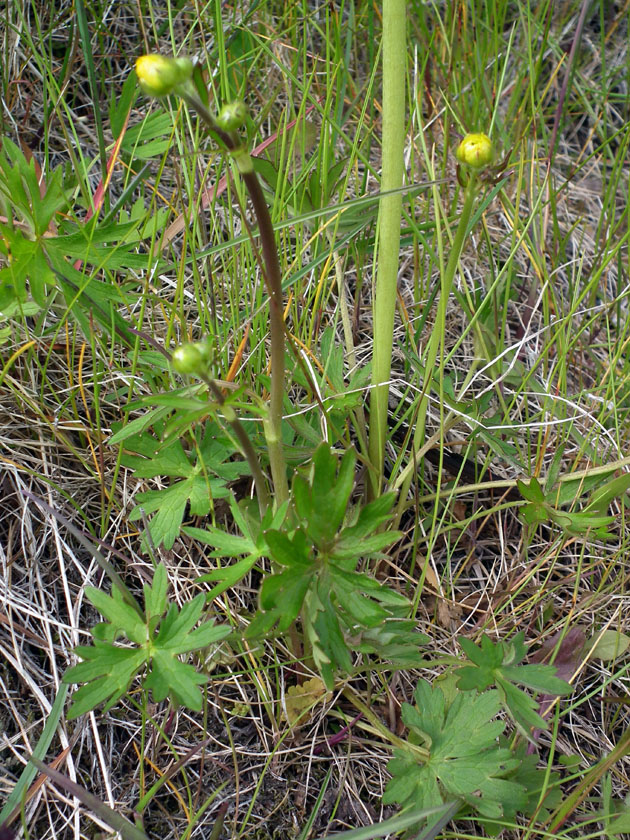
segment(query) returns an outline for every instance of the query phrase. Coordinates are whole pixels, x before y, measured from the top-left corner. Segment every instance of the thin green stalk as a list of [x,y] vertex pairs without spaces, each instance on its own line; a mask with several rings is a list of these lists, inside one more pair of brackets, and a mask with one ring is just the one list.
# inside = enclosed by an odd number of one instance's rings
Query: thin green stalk
[[385,0],[383,7],[383,76],[382,163],[381,192],[397,191],[381,197],[379,207],[378,266],[373,308],[374,347],[370,412],[369,451],[372,468],[368,487],[374,498],[380,494],[383,476],[385,446],[387,434],[388,399],[398,272],[402,202],[402,195],[399,189],[402,185],[404,170],[405,112],[405,91],[407,50],[406,37],[406,0]]
[[224,396],[214,380],[200,373],[200,377],[208,386],[214,398],[222,408],[225,419],[231,427],[240,444],[241,448],[250,468],[255,485],[261,517],[270,505],[271,501],[266,481],[253,445],[238,417],[231,406],[226,405]]
[[[477,175],[471,171],[464,195],[464,202],[450,252],[447,264],[441,279],[441,289],[435,325],[431,333],[425,357],[423,391],[418,410],[413,443],[414,463],[424,442],[429,396],[433,372],[440,348],[444,341],[447,307],[460,256],[462,251],[479,187]],[[414,472],[409,471],[402,486],[400,500],[406,499]]]

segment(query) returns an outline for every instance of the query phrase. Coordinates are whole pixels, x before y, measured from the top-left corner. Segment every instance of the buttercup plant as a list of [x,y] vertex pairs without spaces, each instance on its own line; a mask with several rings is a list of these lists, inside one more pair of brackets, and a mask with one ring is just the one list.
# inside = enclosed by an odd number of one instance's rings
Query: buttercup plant
[[[623,618],[627,599],[630,379],[625,193],[630,135],[618,97],[629,28],[622,4],[606,4],[605,22],[585,3],[551,4],[417,3],[199,4],[191,15],[184,4],[109,4],[106,25],[98,3],[27,4],[9,0],[3,93],[7,104],[0,150],[0,379],[2,387],[0,614],[0,705],[9,753],[0,784],[0,836],[90,836],[108,824],[126,840],[283,837],[510,837],[629,836],[627,708],[623,704],[630,646]],[[165,49],[121,66],[120,54]],[[549,77],[559,93],[549,108]]]

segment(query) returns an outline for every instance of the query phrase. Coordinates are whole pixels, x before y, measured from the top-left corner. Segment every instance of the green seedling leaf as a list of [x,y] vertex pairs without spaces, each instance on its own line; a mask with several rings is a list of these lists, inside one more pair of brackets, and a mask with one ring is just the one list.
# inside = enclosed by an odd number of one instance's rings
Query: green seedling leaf
[[502,706],[497,690],[481,693],[458,693],[449,707],[440,686],[420,680],[415,693],[416,705],[403,704],[402,719],[415,738],[425,745],[430,754],[426,760],[411,746],[394,750],[394,757],[387,766],[392,778],[385,789],[383,804],[399,803],[403,808],[434,808],[453,798],[460,800],[482,816],[495,819],[527,805],[527,793],[523,785],[506,778],[520,763],[507,749],[497,746],[497,739],[504,729],[504,722],[494,719]]
[[516,686],[522,686],[547,695],[564,696],[572,691],[571,685],[556,676],[556,669],[553,665],[531,664],[521,664],[525,658],[527,651],[524,641],[524,633],[520,632],[509,641],[495,644],[484,634],[479,647],[466,637],[460,637],[458,641],[467,657],[472,664],[456,669],[455,673],[458,678],[458,687],[465,691],[477,690],[481,691],[492,686],[496,686],[506,710],[526,734],[533,727],[545,729],[549,726],[535,710],[538,705],[534,699]]
[[587,644],[587,649],[589,649],[590,658],[595,658],[604,661],[616,660],[624,654],[630,646],[630,637],[622,632],[609,629],[595,635]]
[[[73,719],[105,703],[105,712],[127,693],[134,678],[140,676],[146,690],[151,690],[157,703],[167,697],[194,710],[201,710],[202,697],[199,687],[207,681],[207,676],[199,674],[192,666],[181,662],[177,657],[191,651],[204,649],[225,639],[231,632],[229,627],[206,622],[194,630],[203,610],[205,596],[201,594],[180,609],[173,603],[168,608],[166,569],[161,564],[156,570],[152,584],[145,587],[145,610],[143,619],[124,602],[117,589],[109,596],[93,588],[87,588],[86,594],[95,606],[109,621],[93,627],[94,646],[80,646],[74,651],[82,661],[65,672],[63,683],[85,683],[74,694],[68,717]],[[117,645],[115,641],[120,635],[136,645],[131,647]]]

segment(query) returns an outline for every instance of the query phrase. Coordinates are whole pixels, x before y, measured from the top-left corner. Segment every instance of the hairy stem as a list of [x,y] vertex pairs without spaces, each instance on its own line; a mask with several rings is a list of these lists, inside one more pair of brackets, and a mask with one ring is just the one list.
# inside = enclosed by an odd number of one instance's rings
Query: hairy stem
[[402,196],[398,188],[402,186],[404,167],[406,53],[406,0],[387,0],[383,6],[383,33],[382,37],[383,59],[383,115],[381,192],[397,191],[381,196],[379,207],[379,233],[377,278],[373,305],[374,345],[370,410],[369,450],[372,467],[368,487],[370,496],[379,496],[383,477],[385,444],[387,435],[388,383],[390,376],[399,255]]

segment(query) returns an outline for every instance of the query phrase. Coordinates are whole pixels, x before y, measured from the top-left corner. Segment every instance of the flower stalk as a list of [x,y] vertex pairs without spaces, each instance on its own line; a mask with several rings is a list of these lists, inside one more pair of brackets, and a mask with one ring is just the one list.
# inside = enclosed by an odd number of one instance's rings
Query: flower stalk
[[250,156],[236,132],[244,123],[247,115],[245,104],[241,102],[230,103],[215,117],[203,103],[192,80],[193,64],[186,59],[175,59],[155,55],[141,57],[136,63],[136,70],[142,89],[151,96],[163,96],[172,93],[178,95],[194,110],[213,136],[231,156],[245,184],[256,218],[262,245],[263,271],[270,300],[271,371],[271,385],[268,417],[263,419],[276,503],[280,504],[286,500],[289,494],[282,440],[282,421],[285,369],[285,329],[282,306],[282,277],[271,216]]
[[[456,152],[456,156],[459,162],[469,169],[468,178],[464,190],[464,199],[446,266],[441,276],[441,286],[435,324],[430,336],[424,360],[424,373],[423,390],[418,410],[413,443],[414,463],[420,450],[424,444],[429,397],[433,375],[440,349],[444,350],[447,308],[460,257],[462,253],[472,216],[476,198],[479,193],[481,184],[478,175],[479,170],[489,165],[493,158],[493,147],[489,138],[484,134],[468,134],[461,142]],[[401,487],[400,505],[407,496],[414,471],[409,470]]]

